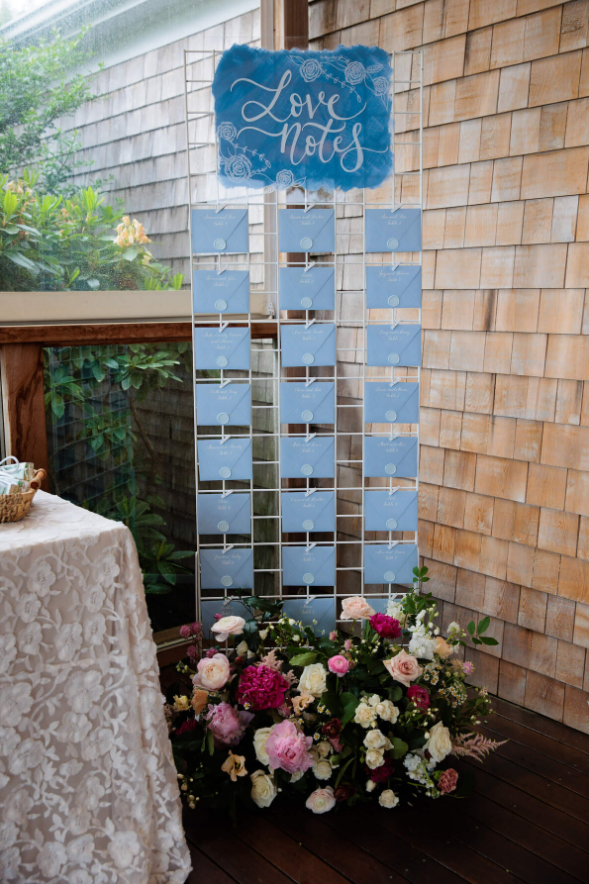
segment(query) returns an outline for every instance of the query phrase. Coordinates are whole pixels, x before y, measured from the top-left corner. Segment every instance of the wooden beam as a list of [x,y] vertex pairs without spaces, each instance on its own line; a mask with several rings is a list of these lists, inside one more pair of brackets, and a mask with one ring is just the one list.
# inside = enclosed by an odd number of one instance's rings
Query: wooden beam
[[309,34],[308,11],[308,0],[283,0],[284,42],[284,48],[288,50],[295,48],[302,49],[308,49]]
[[[187,342],[191,341],[191,322],[168,323],[146,323],[97,325],[25,326],[0,327],[0,344],[11,344],[38,343],[46,347],[53,346],[72,346],[108,344],[175,342],[180,341]],[[252,338],[257,339],[277,336],[277,323],[271,321],[252,324]],[[230,326],[239,325],[239,322],[229,322]]]
[[20,460],[33,462],[37,467],[46,469],[48,465],[48,456],[43,381],[42,345],[38,343],[16,343],[0,347],[0,362],[2,382],[2,400],[5,423],[6,447],[7,454],[12,454]]

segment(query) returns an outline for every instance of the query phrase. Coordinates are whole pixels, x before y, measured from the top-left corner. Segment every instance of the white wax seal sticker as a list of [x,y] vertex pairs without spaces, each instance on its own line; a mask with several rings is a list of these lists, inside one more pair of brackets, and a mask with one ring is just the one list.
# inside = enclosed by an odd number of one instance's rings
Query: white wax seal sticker
[[399,243],[398,239],[394,238],[390,238],[387,242],[387,247],[392,250],[398,249]]
[[395,530],[397,527],[397,520],[396,520],[392,518],[387,520],[386,524],[386,528],[389,530]]
[[391,571],[386,571],[384,575],[384,578],[385,582],[390,583],[394,582],[396,578],[395,572]]
[[222,577],[220,582],[221,582],[223,586],[228,587],[232,586],[233,584],[233,579],[230,575],[226,575]]
[[308,309],[312,307],[313,302],[311,298],[309,297],[303,297],[300,302],[302,307],[306,309]]
[[313,574],[309,572],[303,575],[303,582],[308,585],[313,583],[315,578]]
[[309,365],[313,363],[314,361],[314,355],[311,353],[304,353],[302,357],[302,361],[304,365]]
[[388,298],[388,304],[392,307],[396,307],[399,305],[400,301],[399,297],[397,295],[393,295]]
[[391,475],[396,473],[396,465],[391,463],[385,465],[385,472],[387,475]]
[[307,251],[312,248],[313,243],[312,239],[309,237],[303,237],[300,242],[300,246],[303,250]]
[[309,519],[304,521],[303,522],[302,526],[304,530],[308,532],[313,530],[314,528],[314,521]]
[[220,312],[221,312],[227,309],[227,302],[223,299],[218,299],[215,303],[215,308]]
[[228,522],[224,520],[223,520],[219,522],[217,526],[218,530],[224,532],[222,533],[226,533],[229,531],[229,527],[230,527]]
[[220,367],[226,367],[228,364],[228,360],[226,356],[219,356],[216,361],[216,364]]
[[302,413],[301,417],[303,421],[308,422],[309,422],[313,419],[314,415],[312,411],[308,410],[304,410]]
[[301,472],[306,476],[310,476],[313,472],[313,466],[309,464],[304,464],[301,468]]
[[215,249],[219,251],[221,251],[225,249],[227,245],[226,241],[222,238],[220,237],[215,239],[213,244]]
[[393,410],[388,410],[390,411],[387,411],[385,416],[387,420],[387,421],[392,422],[396,421],[397,417],[397,413]]
[[400,360],[400,357],[398,353],[390,353],[388,357],[388,362],[391,364],[398,364]]
[[219,424],[225,424],[229,423],[230,418],[228,413],[222,412],[217,415],[217,420]]
[[220,476],[224,479],[227,479],[231,477],[232,472],[230,468],[226,467],[222,467],[219,471]]

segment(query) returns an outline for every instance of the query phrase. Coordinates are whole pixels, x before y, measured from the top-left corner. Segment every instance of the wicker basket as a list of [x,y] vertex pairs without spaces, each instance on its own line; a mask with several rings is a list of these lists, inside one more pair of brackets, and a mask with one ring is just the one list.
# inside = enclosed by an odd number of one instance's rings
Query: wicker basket
[[31,483],[34,487],[25,492],[21,492],[5,495],[0,495],[0,523],[15,522],[21,520],[28,512],[30,508],[37,490],[46,474],[44,470],[37,470]]

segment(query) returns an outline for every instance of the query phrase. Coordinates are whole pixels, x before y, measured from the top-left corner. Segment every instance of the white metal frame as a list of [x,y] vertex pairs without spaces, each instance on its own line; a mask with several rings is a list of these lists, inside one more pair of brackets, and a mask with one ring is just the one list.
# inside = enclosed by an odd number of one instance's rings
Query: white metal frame
[[[235,256],[197,257],[192,253],[192,210],[196,208],[232,206],[247,209],[250,222],[250,208],[259,206],[267,228],[263,233],[265,246],[263,252],[264,286],[269,314],[275,313],[277,328],[277,346],[270,349],[274,356],[274,370],[271,376],[260,379],[273,385],[273,405],[253,405],[252,425],[248,431],[232,435],[252,440],[258,437],[274,437],[277,461],[262,461],[259,467],[267,466],[276,467],[277,482],[273,488],[254,487],[256,462],[250,487],[234,491],[251,493],[251,543],[228,544],[226,534],[222,543],[201,544],[197,531],[197,611],[201,615],[200,550],[207,548],[251,547],[254,554],[254,576],[261,572],[278,572],[276,596],[282,598],[301,598],[301,593],[282,591],[282,546],[301,544],[282,541],[280,437],[302,435],[283,432],[280,424],[281,330],[285,324],[300,324],[302,320],[288,318],[280,313],[278,293],[279,268],[286,265],[278,251],[278,210],[283,207],[325,205],[334,209],[337,248],[337,231],[347,205],[362,209],[362,236],[365,242],[365,208],[423,207],[423,59],[421,50],[391,53],[393,74],[391,89],[394,118],[393,148],[395,153],[395,169],[391,178],[392,203],[371,202],[371,191],[333,192],[330,200],[319,199],[317,194],[298,187],[295,193],[264,194],[262,190],[242,189],[235,196],[235,189],[225,192],[216,174],[214,194],[200,193],[194,186],[196,172],[191,165],[191,152],[213,151],[218,164],[211,88],[213,75],[223,50],[212,48],[206,50],[185,50],[184,55],[187,166],[191,255],[190,269],[191,289],[191,309],[193,302],[193,271],[195,267],[213,266],[252,269],[251,250],[245,259],[236,260]],[[360,592],[364,595],[364,547],[367,542],[377,544],[418,543],[418,536],[396,538],[388,531],[388,540],[367,541],[364,525],[366,478],[363,472],[361,486],[346,487],[338,482],[339,466],[363,463],[365,438],[369,435],[393,438],[396,434],[415,437],[419,446],[419,423],[402,432],[374,430],[369,434],[364,419],[364,380],[421,381],[420,367],[406,369],[391,367],[389,376],[384,374],[385,369],[371,369],[366,366],[366,329],[369,324],[383,324],[383,317],[374,318],[366,307],[366,263],[389,265],[396,254],[381,256],[367,255],[364,247],[360,261],[343,261],[344,253],[334,252],[332,261],[322,260],[317,264],[334,267],[336,285],[335,310],[331,319],[306,316],[308,322],[336,324],[336,343],[341,329],[352,328],[362,335],[361,346],[337,347],[335,371],[305,368],[306,381],[329,380],[335,383],[336,422],[332,430],[321,430],[316,433],[335,439],[335,478],[331,486],[328,480],[314,480],[322,490],[333,490],[336,497],[336,530],[332,541],[319,541],[316,545],[335,546],[337,572],[360,571]],[[340,519],[359,517],[356,513],[337,515],[338,493],[361,490],[362,510],[362,532],[359,540],[339,540],[337,528]],[[338,271],[345,264],[362,264],[362,290],[354,291],[338,288]],[[356,405],[337,404],[338,386],[341,381],[362,381],[362,401]],[[226,438],[224,427],[219,434],[199,434],[195,398],[194,419],[196,494],[226,492],[226,481],[222,480],[222,489],[199,489],[197,441],[203,438]],[[339,439],[343,436],[362,438],[362,460],[338,460]],[[339,429],[339,409],[362,409],[361,431],[346,432]],[[278,569],[256,569],[255,553],[256,547],[278,547]],[[259,515],[254,512],[254,496],[258,493],[273,493],[277,498],[277,515]],[[264,518],[278,521],[278,541],[256,541],[255,522]],[[362,296],[362,315],[352,319],[340,317],[341,298],[354,294]],[[253,431],[255,409],[270,408],[275,416],[272,433]],[[418,169],[397,170],[398,149],[406,147],[411,152],[418,148]],[[337,565],[338,551],[348,545],[360,546],[360,565]],[[363,369],[350,375],[338,373],[339,357],[353,352],[353,364]],[[268,322],[268,318],[250,314],[231,317],[231,323],[251,328],[257,323]],[[400,308],[390,308],[392,326],[405,322],[421,323],[421,309],[413,311],[409,320],[396,313]],[[380,479],[378,487],[419,489],[419,479],[406,479],[395,485],[391,476],[386,486]],[[198,325],[218,326],[228,320],[222,315],[209,314],[208,318],[198,315]],[[253,398],[255,378],[250,364],[250,372],[230,372],[234,380],[250,382]],[[405,196],[406,180],[418,176],[418,195]],[[410,117],[419,119],[407,127],[411,133],[419,132],[419,141],[408,141],[403,120]],[[191,77],[191,67],[195,65],[209,68],[200,78]],[[217,595],[207,592],[206,599],[223,601],[230,597],[227,592]],[[421,254],[414,253],[401,263],[421,263]],[[191,129],[206,129],[200,140],[192,136]],[[388,596],[398,595],[400,587],[388,585]],[[406,109],[397,110],[397,102],[407,95]],[[338,577],[333,591],[334,599],[350,593],[338,592]],[[197,95],[199,108],[192,108],[192,101]],[[384,592],[373,592],[371,596],[382,597]],[[221,382],[228,379],[220,370]],[[306,255],[305,267],[312,264]],[[363,355],[359,364],[357,358],[359,351]],[[307,478],[307,490],[312,487]]]

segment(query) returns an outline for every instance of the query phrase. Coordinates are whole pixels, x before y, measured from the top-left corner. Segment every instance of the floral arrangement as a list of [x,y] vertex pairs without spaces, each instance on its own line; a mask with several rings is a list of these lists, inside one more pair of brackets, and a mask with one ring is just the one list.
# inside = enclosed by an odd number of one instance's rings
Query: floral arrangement
[[[469,699],[464,681],[474,667],[455,656],[469,634],[476,643],[495,644],[495,640],[482,635],[489,626],[488,617],[464,631],[452,622],[444,639],[437,624],[436,602],[417,588],[403,597],[389,602],[386,614],[376,612],[363,596],[344,599],[342,615],[351,629],[317,637],[312,628],[280,614],[280,604],[258,597],[241,598],[252,615],[250,620],[235,616],[222,617],[211,627],[218,644],[204,649],[200,624],[182,627],[182,637],[192,640],[187,660],[177,665],[185,684],[192,684],[190,691],[177,693],[166,707],[181,791],[192,809],[199,800],[235,811],[239,803],[269,807],[280,792],[300,799],[313,813],[324,813],[343,803],[350,805],[371,800],[388,809],[420,792],[432,798],[467,795],[472,787],[472,777],[453,768],[451,756],[469,756],[481,760],[498,744],[471,730],[480,717],[491,711],[486,689],[475,689]],[[417,570],[417,580],[427,580],[426,569]]]

